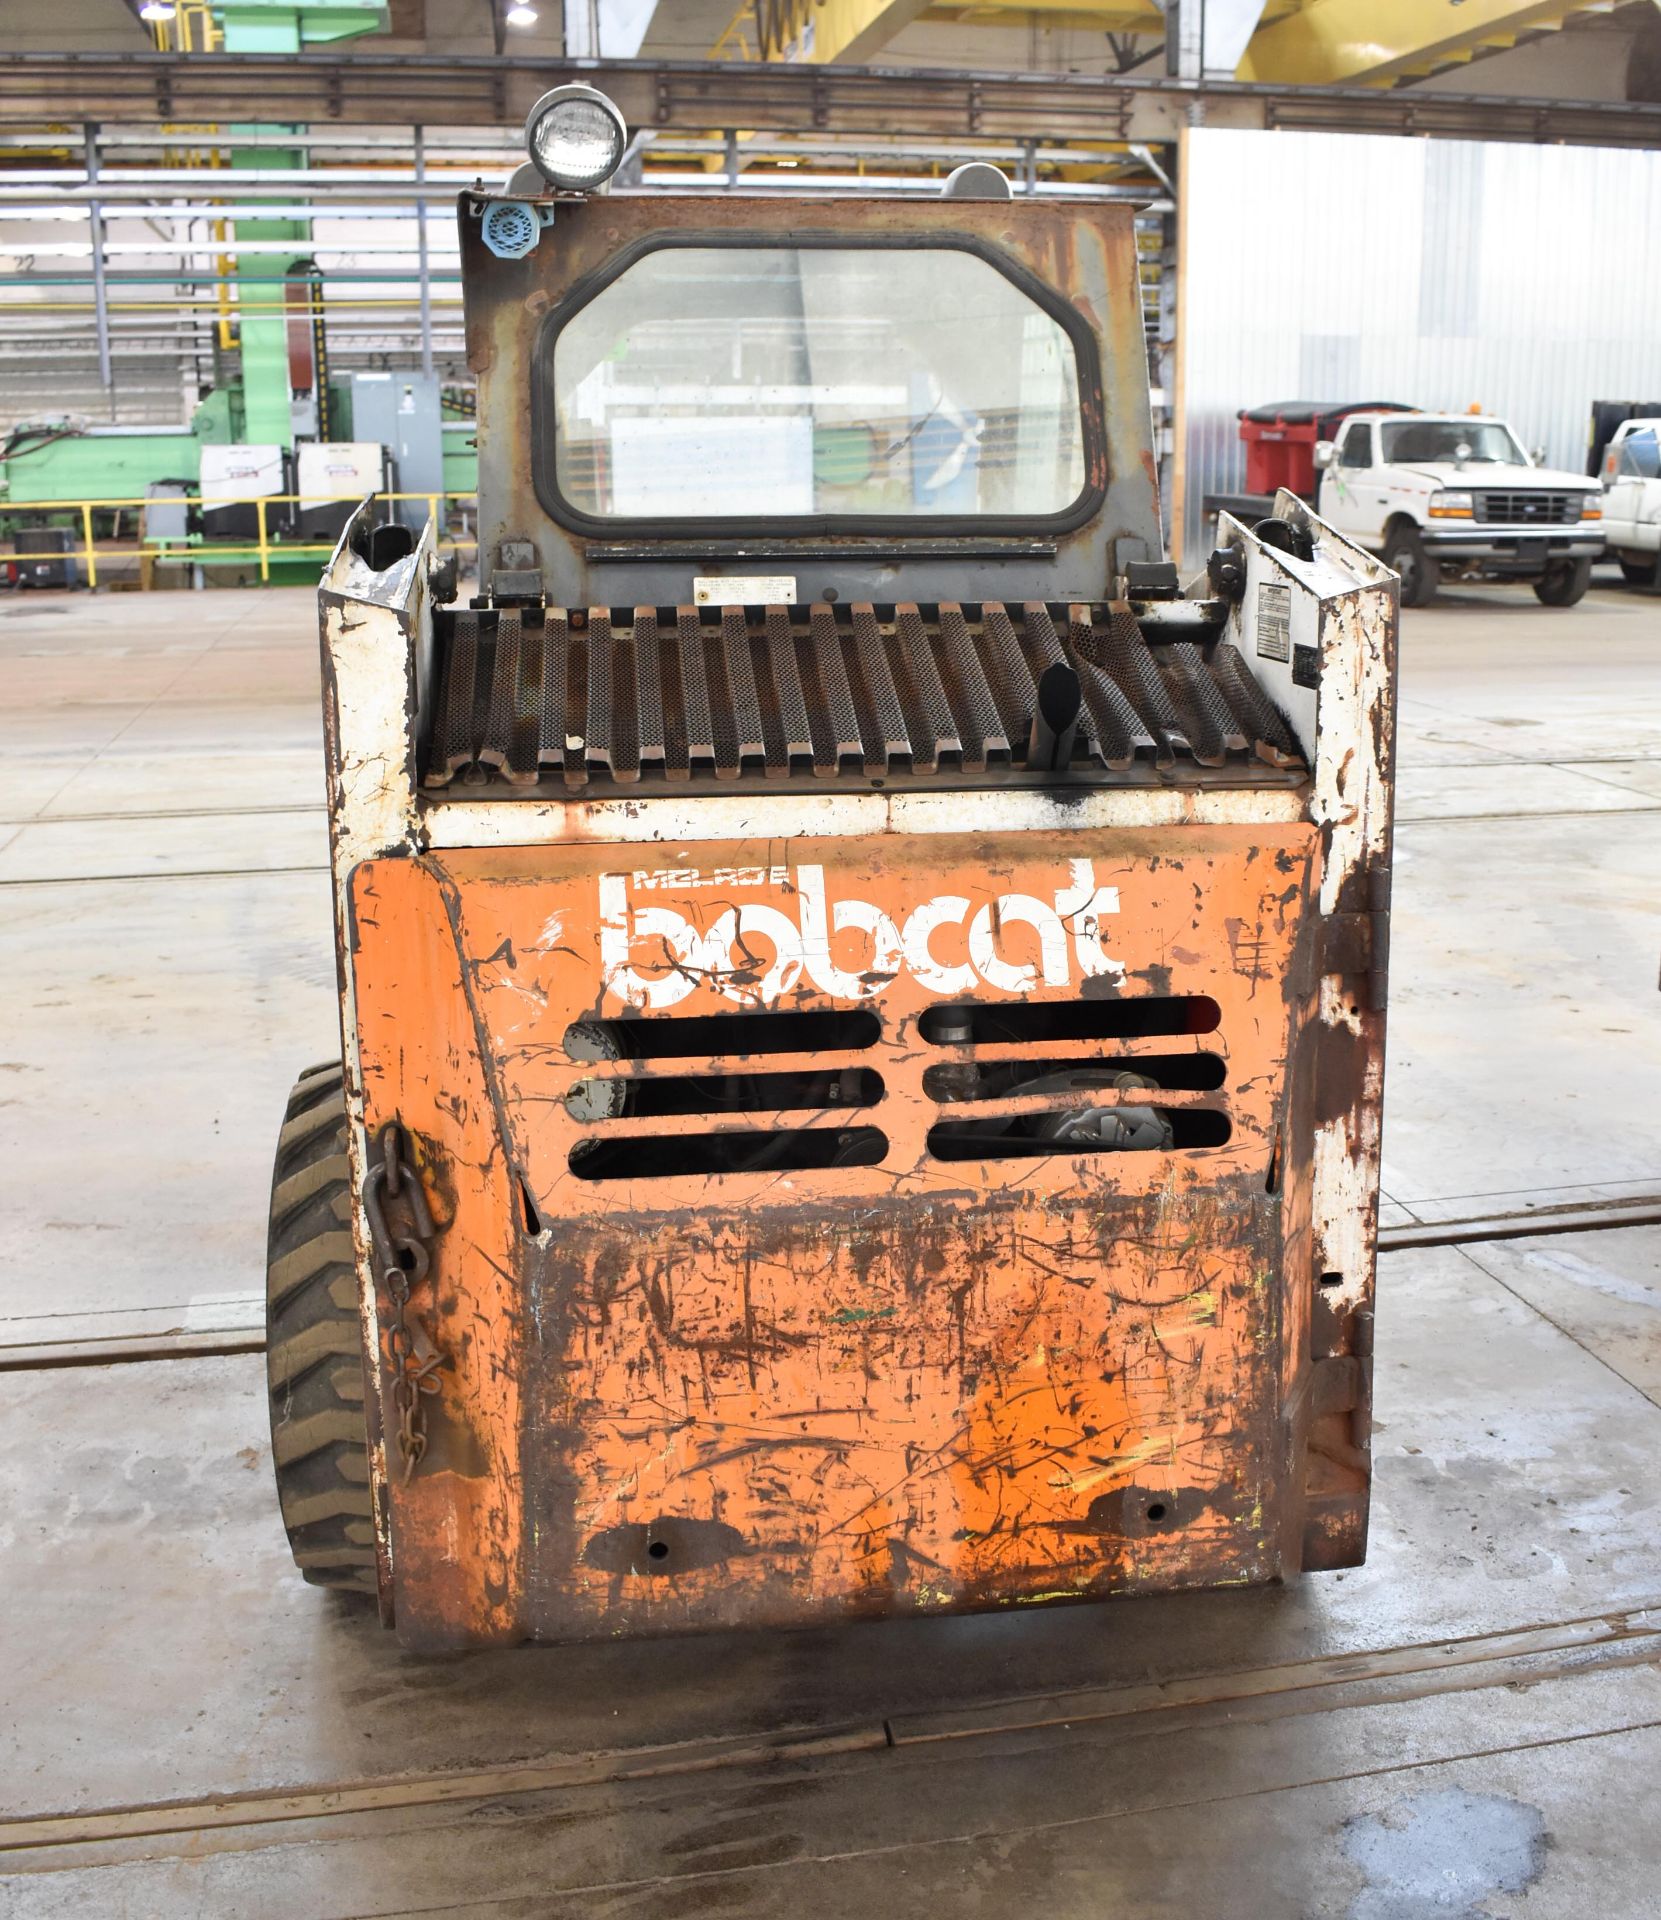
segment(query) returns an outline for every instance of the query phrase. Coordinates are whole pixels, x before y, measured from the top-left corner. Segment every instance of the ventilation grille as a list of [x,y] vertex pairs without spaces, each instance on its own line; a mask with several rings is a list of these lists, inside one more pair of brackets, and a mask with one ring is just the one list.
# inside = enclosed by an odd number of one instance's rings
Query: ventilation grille
[[1283,772],[1301,767],[1294,736],[1233,645],[1147,640],[1127,609],[1093,619],[1091,608],[974,606],[898,606],[885,618],[872,606],[744,609],[458,611],[441,625],[438,693],[423,777],[428,788],[499,782],[513,790],[728,783],[748,777],[823,779],[1026,770],[1039,678],[1060,663],[1077,672],[1083,703],[1069,767],[1083,773],[1255,761]]
[[524,257],[536,247],[541,234],[541,224],[537,212],[527,203],[516,201],[499,201],[491,204],[485,213],[482,225],[482,236],[488,249],[499,258],[512,260]]
[[1542,490],[1478,491],[1473,498],[1474,519],[1487,524],[1524,525],[1561,525],[1580,521],[1582,497],[1579,492],[1554,492]]
[[[569,1150],[568,1165],[577,1178],[596,1182],[752,1173],[772,1174],[876,1165],[888,1157],[889,1138],[865,1116],[885,1095],[884,1079],[873,1067],[834,1056],[868,1050],[881,1038],[880,1022],[868,1009],[811,1010],[581,1021],[567,1029],[563,1049],[572,1060],[605,1063],[601,1070],[575,1080],[564,1101],[571,1118],[592,1130]],[[777,1115],[777,1125],[755,1124],[756,1114]]]
[[568,1152],[569,1171],[589,1182],[824,1171],[897,1164],[890,1136],[922,1143],[928,1156],[940,1161],[1013,1160],[1126,1152],[1186,1152],[1224,1145],[1232,1132],[1221,1094],[1227,1079],[1226,1050],[1198,1043],[1220,1024],[1218,1003],[1205,996],[1140,996],[1118,1000],[941,1006],[922,1015],[917,1033],[941,1054],[923,1070],[921,1089],[886,1087],[883,1073],[853,1057],[874,1045],[881,1031],[870,1012],[820,1011],[579,1021],[566,1032],[565,1054],[596,1065],[565,1092],[565,1110],[583,1133]]
[[1106,1000],[949,1006],[930,1009],[918,1024],[923,1040],[950,1052],[950,1057],[924,1069],[923,1090],[945,1112],[928,1128],[927,1151],[944,1161],[1023,1159],[1110,1153],[1187,1151],[1227,1144],[1231,1123],[1216,1095],[1226,1082],[1225,1054],[1205,1049],[1131,1049],[1126,1042],[1214,1033],[1221,1019],[1218,1004],[1207,996],[1163,996]]

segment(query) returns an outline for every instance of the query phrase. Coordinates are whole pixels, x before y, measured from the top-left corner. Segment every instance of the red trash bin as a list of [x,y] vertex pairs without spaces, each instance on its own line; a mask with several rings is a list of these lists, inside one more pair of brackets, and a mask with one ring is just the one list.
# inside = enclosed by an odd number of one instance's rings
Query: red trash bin
[[1419,410],[1399,403],[1364,400],[1340,404],[1295,401],[1261,406],[1239,412],[1240,437],[1246,448],[1245,490],[1249,493],[1271,495],[1282,486],[1299,495],[1312,496],[1316,488],[1314,449],[1319,440],[1333,438],[1342,420],[1354,412],[1410,412]]

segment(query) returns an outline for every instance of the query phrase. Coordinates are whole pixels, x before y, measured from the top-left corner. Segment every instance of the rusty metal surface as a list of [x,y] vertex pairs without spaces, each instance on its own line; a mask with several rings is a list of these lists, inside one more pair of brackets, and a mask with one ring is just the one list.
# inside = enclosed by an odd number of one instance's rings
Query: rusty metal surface
[[[1131,223],[1111,210],[962,203],[949,217],[1062,295],[1093,340],[1104,384],[1082,395],[1095,516],[1049,543],[801,535],[725,541],[719,559],[797,581],[796,605],[693,606],[710,554],[690,541],[594,542],[543,514],[528,416],[537,344],[561,301],[626,247],[668,232],[800,235],[802,209],[732,197],[721,203],[561,202],[542,246],[518,263],[483,257],[463,199],[470,358],[480,374],[482,550],[504,575],[500,602],[434,618],[423,555],[381,574],[345,539],[322,596],[330,790],[354,1168],[388,1123],[406,1129],[435,1226],[414,1337],[406,1285],[356,1218],[383,1608],[420,1648],[1045,1603],[1139,1590],[1258,1581],[1362,1557],[1370,1481],[1371,1333],[1388,935],[1395,581],[1284,495],[1279,549],[1231,522],[1233,599],[1114,604],[1116,570],[1159,550]],[[940,236],[940,202],[816,205],[820,238]],[[380,1436],[403,1436],[401,1482]]]
[[344,59],[335,51],[286,55],[45,52],[0,55],[0,122],[41,124],[45,100],[62,119],[175,123],[270,118],[351,125],[502,126],[517,124],[546,89],[577,79],[597,86],[618,102],[630,126],[723,132],[730,128],[893,134],[899,93],[903,92],[906,132],[1003,140],[1173,140],[1201,114],[1206,126],[1260,129],[1324,129],[1429,138],[1651,148],[1661,145],[1661,107],[1641,101],[1584,101],[1353,87],[1310,87],[1209,80],[1197,83],[1115,74],[1016,72],[750,62],[541,60],[518,50],[503,56],[379,53],[361,43]]
[[829,606],[709,612],[682,605],[669,632],[651,607],[615,616],[604,609],[461,611],[440,626],[434,726],[425,761],[426,788],[485,784],[492,772],[511,790],[535,795],[557,776],[568,790],[628,786],[659,776],[729,784],[750,773],[770,778],[966,774],[992,779],[1033,766],[1030,745],[1040,676],[1059,662],[1076,672],[1083,701],[1073,761],[1097,774],[1127,770],[1139,760],[1165,769],[1213,767],[1254,758],[1279,771],[1303,769],[1292,733],[1231,641],[1149,643],[1127,607],[1007,608],[996,602],[967,610],[947,602],[928,617],[904,603],[883,619],[869,604],[855,603],[840,622]]
[[[525,823],[520,844],[433,854],[416,792],[415,717],[432,628],[419,563],[368,573],[343,544],[323,597],[331,793],[355,1164],[367,1166],[365,1127],[406,1125],[435,1213],[432,1343],[444,1355],[418,1472],[397,1486],[378,1434],[398,1432],[390,1335],[398,1320],[358,1221],[367,1349],[383,1389],[371,1412],[384,1609],[413,1646],[1046,1601],[1351,1564],[1364,1553],[1389,841],[1394,581],[1306,515],[1315,558],[1301,563],[1240,531],[1248,584],[1225,629],[1311,766],[1272,825],[1238,770],[1195,768],[1216,826],[1143,825],[1146,794],[1108,789],[1070,816],[1061,789],[918,795],[911,834],[864,829],[864,802],[824,800],[828,838],[725,840],[701,823],[788,806],[787,797],[630,800],[645,822],[668,807],[674,838],[627,847],[563,832],[564,803],[497,809]],[[1218,1018],[1185,1045],[1224,1064],[1220,1083],[1174,1073],[1170,1038],[965,1040],[928,1027],[942,1006],[1132,1007],[1203,992]],[[724,1029],[679,1056],[574,1045],[572,1020],[753,1018],[755,1003],[880,1015],[876,1044],[813,1034],[794,1055],[750,1054]],[[1155,1150],[1057,1148],[1065,1128],[1145,1130],[1153,1110]],[[1288,660],[1265,657],[1259,616],[1269,586],[1292,594]],[[1052,1143],[984,1154],[960,1136],[982,1120]],[[731,1157],[772,1137],[795,1159],[766,1169]],[[954,1075],[1014,1065],[1026,1084],[966,1087]],[[999,826],[966,838],[974,807]]]
[[[918,198],[827,198],[810,206],[742,193],[707,199],[617,196],[552,203],[553,221],[532,253],[518,260],[500,260],[483,245],[480,215],[487,198],[469,193],[458,202],[469,364],[478,381],[481,572],[487,578],[504,542],[534,547],[547,602],[560,607],[678,606],[692,599],[691,582],[719,551],[725,572],[794,572],[800,599],[883,604],[1105,600],[1126,563],[1160,558],[1162,547],[1132,211],[1102,204],[994,203]],[[811,525],[735,539],[731,526],[673,539],[621,542],[615,526],[592,535],[555,523],[533,480],[539,341],[569,299],[629,251],[666,238],[678,241],[874,244],[959,241],[1042,283],[1087,333],[1100,363],[1100,386],[1080,376],[1089,488],[1103,490],[1100,508],[1084,524],[1039,541],[1022,534],[993,540],[982,530],[841,534]]]
[[[687,866],[609,870],[605,849],[529,849],[366,864],[352,881],[365,1114],[371,1128],[396,1113],[411,1130],[437,1215],[435,1342],[447,1354],[424,1469],[391,1503],[399,1630],[418,1646],[975,1607],[1270,1577],[1294,1567],[1299,1490],[1285,1478],[1287,1396],[1313,1393],[1307,1355],[1289,1353],[1312,1282],[1290,1136],[1306,1006],[1293,985],[1320,862],[1308,827],[1070,838],[1020,846],[979,839],[816,844],[708,846]],[[608,1018],[675,1022],[852,1007],[875,1013],[876,1041],[758,1057],[743,1050],[603,1061],[567,1044],[572,1025]],[[1226,1142],[1156,1151],[1086,1151],[1072,1145],[951,1159],[935,1144],[942,1121],[1152,1102],[1169,1115],[1218,1117]],[[594,1083],[688,1087],[759,1070],[874,1072],[882,1092],[865,1108],[690,1110],[610,1115]],[[870,1163],[679,1175],[676,1152],[714,1135],[847,1137],[857,1125],[883,1143]],[[1175,1086],[960,1100],[939,1068],[1087,1066],[1106,1060]],[[1059,1009],[1057,1037],[958,1044],[931,1038],[930,1008]],[[640,1177],[583,1178],[595,1139],[648,1149]],[[1116,1039],[1066,1038],[1079,1008],[1126,1026]],[[1148,1033],[1148,1009],[1176,1007],[1187,1031]],[[1200,1057],[1220,1062],[1221,1086],[1181,1070]]]

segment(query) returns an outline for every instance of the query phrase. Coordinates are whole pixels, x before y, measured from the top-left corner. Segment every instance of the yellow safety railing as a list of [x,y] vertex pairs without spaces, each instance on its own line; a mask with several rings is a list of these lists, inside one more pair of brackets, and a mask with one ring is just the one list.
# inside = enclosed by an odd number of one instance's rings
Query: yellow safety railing
[[[217,496],[207,501],[199,494],[24,502],[0,499],[0,519],[26,513],[79,514],[82,538],[77,550],[0,554],[0,562],[64,561],[78,556],[84,563],[89,590],[97,586],[97,556],[163,559],[202,564],[218,564],[257,557],[261,581],[269,583],[272,560],[332,554],[337,541],[318,543],[273,538],[267,514],[272,505],[314,506],[356,504],[364,497],[356,493],[268,494],[253,496]],[[248,505],[256,508],[257,538],[254,545],[192,537],[151,541],[141,536],[136,545],[93,540],[93,513],[134,508],[172,511],[181,506],[215,510]],[[427,492],[379,492],[374,496],[378,504],[425,501],[431,521],[440,522],[434,545],[453,551],[476,550],[477,539],[451,536],[443,531],[438,503],[477,502],[476,490],[442,490]]]

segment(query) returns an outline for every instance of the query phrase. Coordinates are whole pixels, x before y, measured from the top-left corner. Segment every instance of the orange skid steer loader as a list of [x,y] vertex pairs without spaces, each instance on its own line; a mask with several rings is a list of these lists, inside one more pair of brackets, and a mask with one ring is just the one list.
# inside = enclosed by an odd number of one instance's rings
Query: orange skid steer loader
[[420,1649],[975,1609],[1271,1579],[1360,1560],[1368,1512],[1372,1303],[1390,860],[1394,577],[1287,496],[1253,529],[1225,517],[1206,570],[1184,590],[1162,550],[1132,215],[1110,204],[1013,202],[978,168],[944,196],[791,200],[598,193],[623,150],[616,109],[586,88],[558,88],[531,115],[528,166],[458,207],[480,451],[479,592],[462,605],[433,539],[357,513],[321,582],[322,659],[344,1058],[301,1079],[281,1137],[271,1219],[269,1378],[279,1493],[296,1561],[314,1583],[373,1592],[406,1645]]

